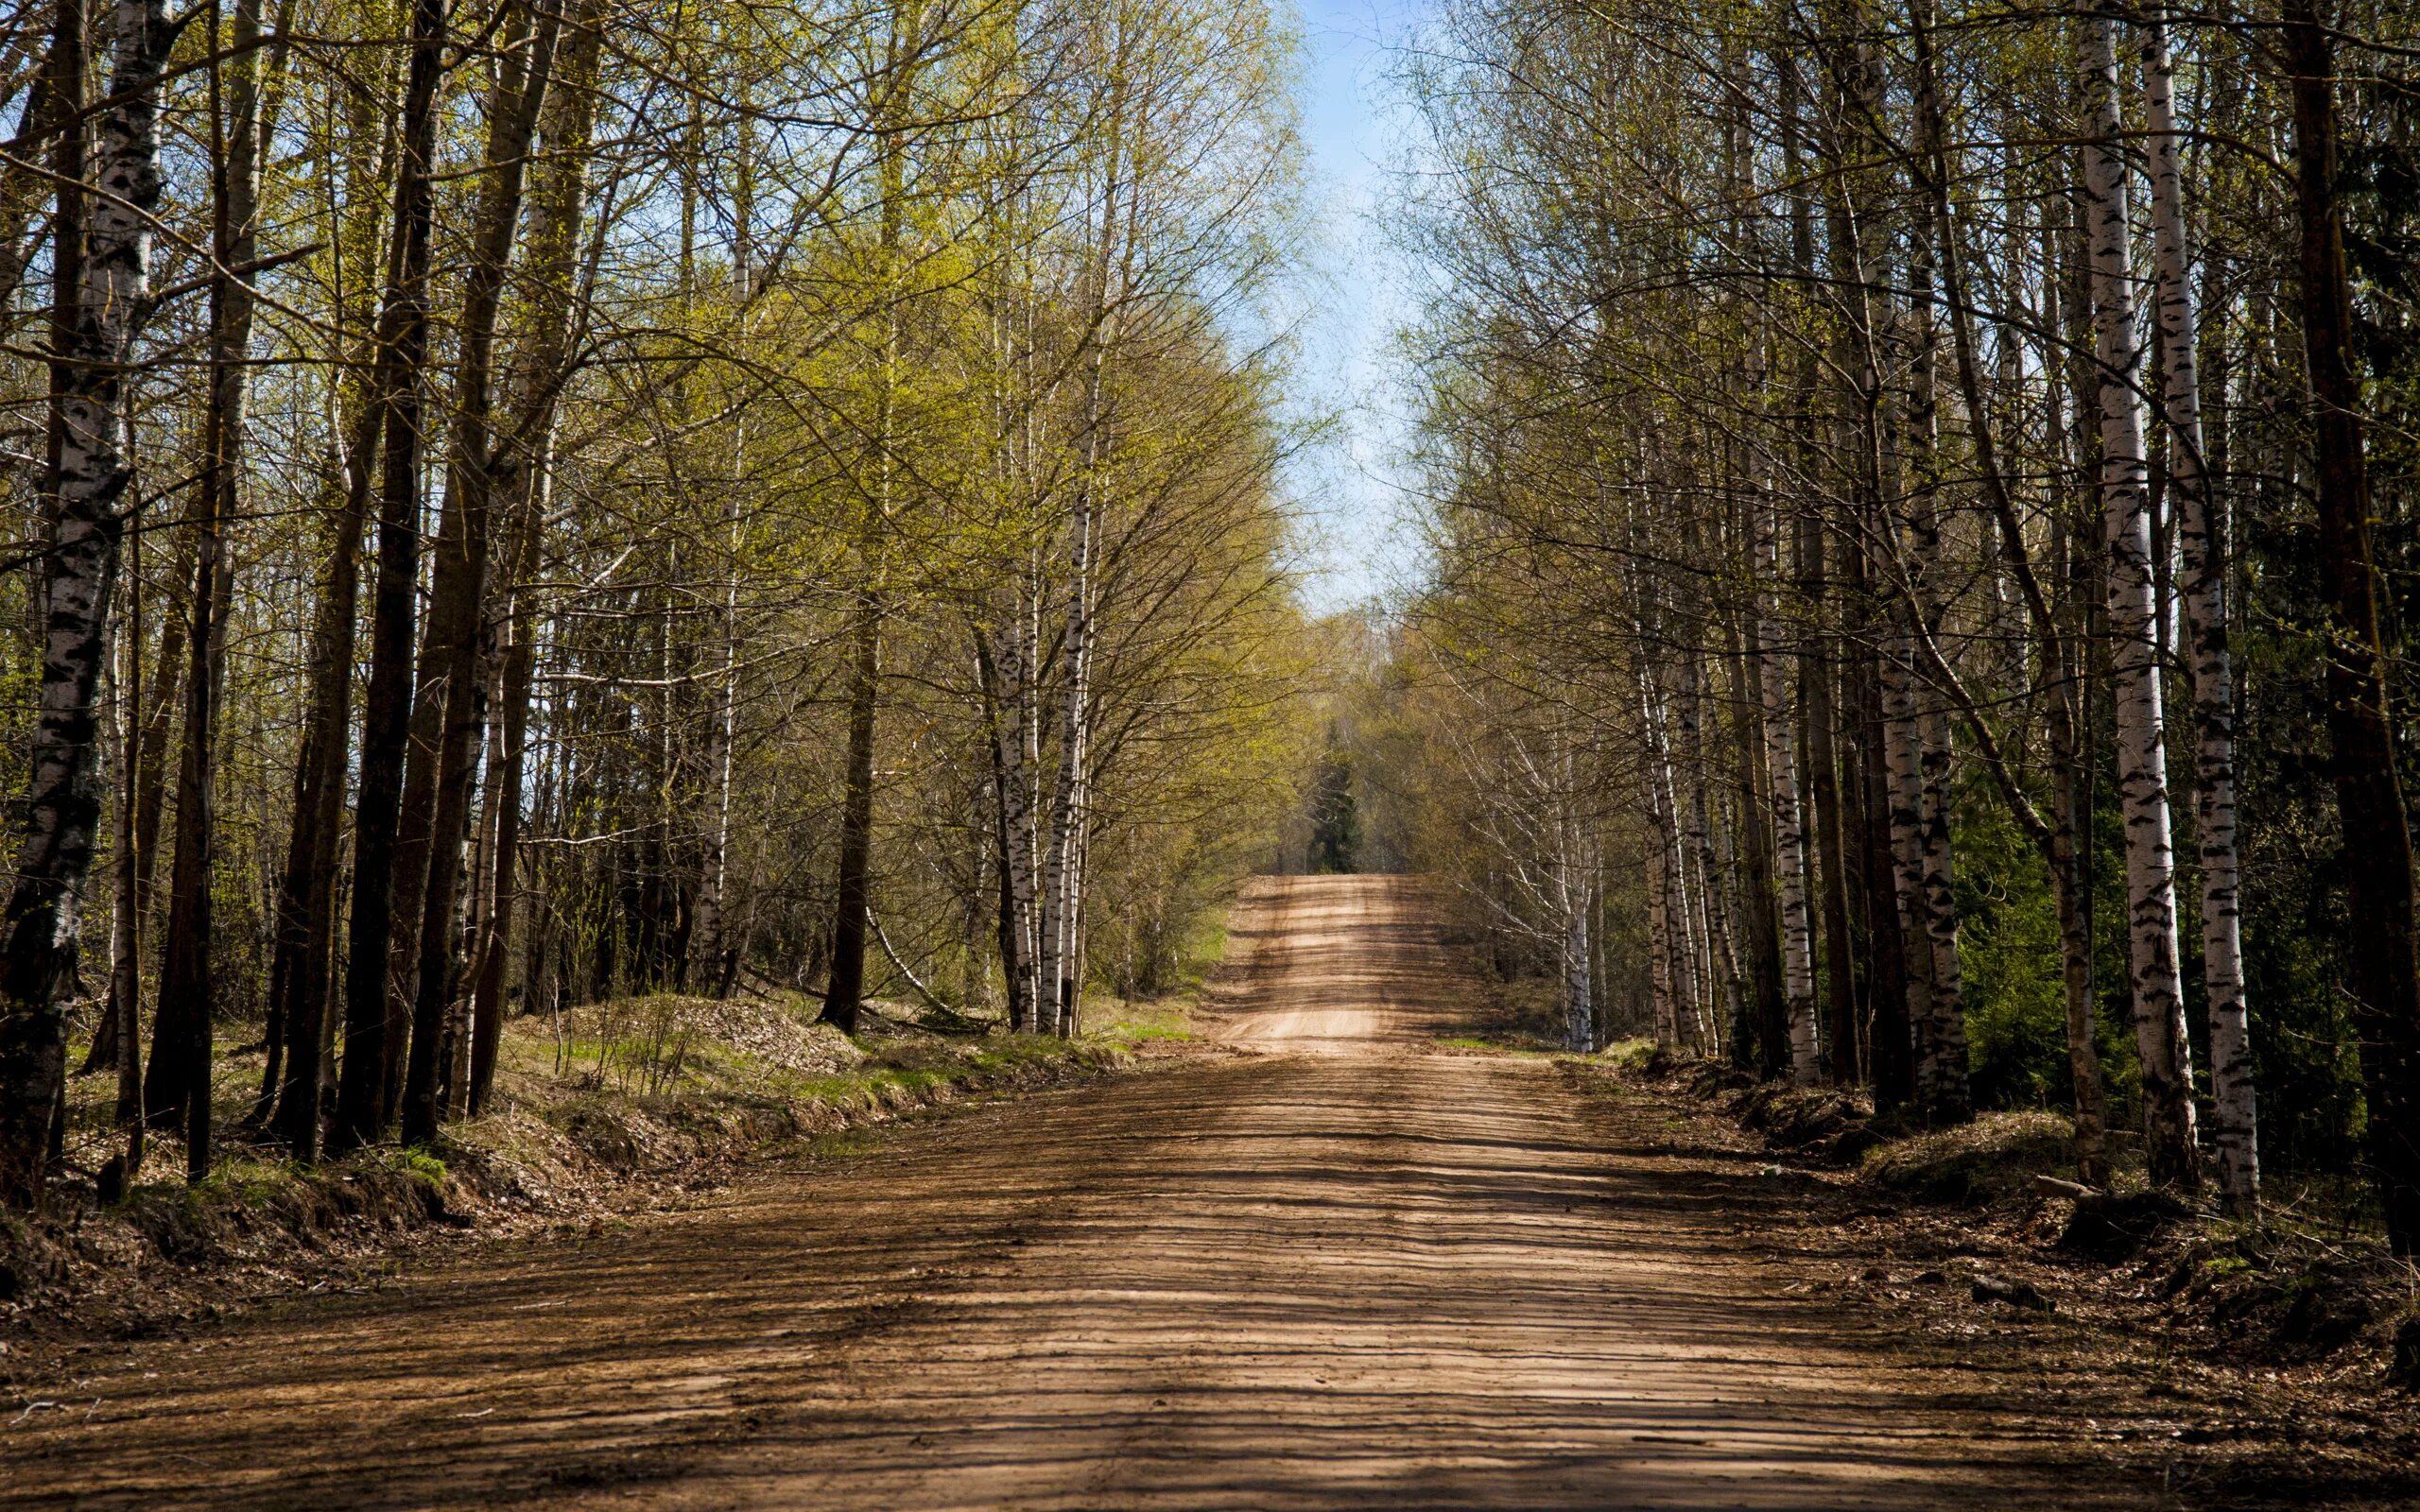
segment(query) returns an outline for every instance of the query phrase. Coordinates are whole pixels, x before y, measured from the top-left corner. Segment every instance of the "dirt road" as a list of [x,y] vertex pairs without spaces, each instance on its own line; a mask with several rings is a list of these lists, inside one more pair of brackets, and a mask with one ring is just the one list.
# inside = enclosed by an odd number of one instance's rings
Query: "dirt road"
[[1652,1107],[1582,1103],[1547,1061],[1445,1053],[1434,1041],[1471,999],[1410,883],[1363,877],[1267,883],[1240,907],[1215,1032],[1231,1047],[1088,1090],[1001,1105],[888,1137],[871,1155],[776,1170],[627,1235],[490,1252],[370,1297],[312,1300],[111,1359],[54,1409],[0,1435],[0,1505],[118,1507],[1025,1508],[1767,1507],[2157,1504],[2122,1487],[2061,1480],[2021,1406],[2022,1368],[2005,1362],[1947,1373],[1900,1352],[1864,1318],[1788,1293],[1745,1239],[1789,1199],[1745,1157],[1668,1150]]

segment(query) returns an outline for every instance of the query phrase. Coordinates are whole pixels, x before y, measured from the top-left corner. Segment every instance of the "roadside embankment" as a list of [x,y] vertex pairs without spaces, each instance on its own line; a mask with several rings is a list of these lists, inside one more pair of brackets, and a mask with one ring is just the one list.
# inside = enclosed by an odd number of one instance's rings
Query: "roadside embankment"
[[1999,1110],[1945,1128],[1895,1127],[1857,1092],[1752,1082],[1724,1065],[1637,1045],[1560,1063],[1582,1093],[1658,1105],[1676,1143],[1718,1143],[1759,1160],[1762,1181],[1806,1192],[1806,1231],[1769,1237],[1777,1248],[1830,1260],[1789,1286],[1871,1311],[1879,1325],[1957,1349],[1981,1338],[2017,1338],[2059,1381],[2136,1380],[2142,1402],[2095,1402],[2084,1426],[2113,1460],[2160,1472],[2188,1460],[2201,1483],[2239,1489],[2253,1505],[2325,1485],[2336,1493],[2408,1494],[2420,1442],[2420,1306],[2412,1265],[2393,1257],[2359,1211],[2326,1204],[2343,1183],[2280,1180],[2261,1214],[2226,1215],[2205,1195],[2151,1190],[2122,1137],[2115,1179],[2098,1188],[2076,1181],[2069,1124],[2051,1110]]
[[[449,1125],[433,1148],[379,1147],[305,1169],[268,1146],[239,1152],[197,1186],[177,1179],[178,1144],[155,1139],[143,1179],[119,1203],[99,1204],[89,1181],[64,1183],[47,1215],[0,1215],[0,1351],[8,1375],[76,1341],[161,1332],[291,1292],[368,1289],[421,1250],[508,1237],[596,1230],[723,1184],[737,1168],[784,1148],[845,1154],[869,1126],[927,1110],[1080,1083],[1132,1063],[1138,1050],[1183,1036],[1181,1012],[1150,1012],[1076,1041],[1005,1033],[941,1034],[901,1016],[871,1015],[873,1028],[854,1039],[813,1020],[814,1003],[792,995],[721,1002],[659,994],[511,1021],[501,1048],[494,1091],[482,1117]],[[217,1069],[221,1126],[239,1132],[262,1064],[256,1052],[221,1057]],[[102,1076],[79,1083],[74,1118],[104,1121]]]

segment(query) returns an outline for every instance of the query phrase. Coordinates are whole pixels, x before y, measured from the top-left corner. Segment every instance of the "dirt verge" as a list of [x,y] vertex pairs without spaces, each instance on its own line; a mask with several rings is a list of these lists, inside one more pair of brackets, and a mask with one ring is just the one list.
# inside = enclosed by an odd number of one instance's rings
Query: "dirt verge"
[[2420,1494],[2420,1339],[2413,1270],[2359,1237],[2312,1230],[2289,1211],[2242,1224],[2127,1182],[2099,1193],[2073,1184],[2066,1120],[2046,1112],[1997,1112],[1958,1128],[1889,1137],[1868,1128],[1863,1102],[1827,1090],[1748,1089],[1720,1068],[1637,1053],[1610,1062],[1565,1062],[1575,1086],[1652,1097],[1680,1124],[1764,1154],[1773,1179],[1803,1185],[1809,1198],[1802,1223],[1773,1243],[1833,1257],[1837,1270],[1806,1280],[1807,1288],[1950,1348],[2016,1330],[2041,1365],[2094,1403],[2079,1426],[2110,1463],[2157,1473],[2200,1504],[2402,1506]]

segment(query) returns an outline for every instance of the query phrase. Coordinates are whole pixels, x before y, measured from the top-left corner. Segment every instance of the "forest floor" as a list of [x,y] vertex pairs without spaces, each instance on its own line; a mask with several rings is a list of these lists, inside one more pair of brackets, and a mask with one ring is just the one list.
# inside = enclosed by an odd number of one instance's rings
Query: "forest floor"
[[2375,1462],[2320,1459],[2291,1481],[2292,1412],[2261,1418],[2277,1455],[2213,1455],[2214,1421],[2235,1421],[2159,1340],[1996,1304],[1895,1311],[1838,1294],[1844,1266],[1891,1267],[1844,1219],[1841,1191],[1778,1163],[1736,1125],[1680,1094],[1458,1041],[1484,994],[1445,943],[1417,882],[1328,877],[1263,882],[1240,904],[1197,1046],[1134,1074],[899,1128],[846,1159],[777,1159],[694,1204],[608,1232],[478,1247],[412,1270],[376,1295],[315,1297],[78,1357],[43,1407],[0,1425],[0,1506],[686,1508],[2107,1507],[2410,1504],[2408,1412],[2374,1433]]

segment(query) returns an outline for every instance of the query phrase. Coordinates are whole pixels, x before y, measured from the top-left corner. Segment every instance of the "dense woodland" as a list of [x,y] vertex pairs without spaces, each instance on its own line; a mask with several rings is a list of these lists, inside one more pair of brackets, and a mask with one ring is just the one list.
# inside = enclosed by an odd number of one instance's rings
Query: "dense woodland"
[[[1292,702],[1308,653],[1276,469],[1300,438],[1279,386],[1285,323],[1266,308],[1297,217],[1289,23],[1257,4],[937,0],[762,7],[671,0],[43,0],[0,21],[0,461],[12,550],[0,584],[0,773],[16,830],[0,1003],[0,1200],[25,1205],[65,1177],[111,1193],[210,1164],[233,1142],[312,1160],[479,1112],[508,1016],[645,991],[807,990],[845,1030],[873,992],[1046,1035],[1083,1025],[1088,984],[1131,996],[1165,987],[1217,891],[1265,853],[1307,748]],[[266,1070],[240,1129],[212,1129],[213,1053],[267,1043]],[[114,1129],[64,1136],[64,1087],[79,1074],[115,1086]]]
[[[640,993],[809,992],[844,1030],[877,993],[1019,1032],[1078,1034],[1090,993],[1159,991],[1234,879],[1262,864],[1431,870],[1451,884],[1507,978],[1542,985],[1573,1051],[1640,1033],[1769,1079],[1864,1088],[1887,1121],[1938,1126],[1998,1106],[2065,1109],[2086,1181],[2126,1170],[2250,1211],[2271,1184],[2364,1171],[2395,1249],[2420,1248],[2420,942],[2407,799],[2420,177],[2409,13],[2391,4],[2204,11],[1806,5],[1445,4],[1395,54],[1406,161],[1387,226],[1426,283],[1402,365],[1432,553],[1427,579],[1365,620],[1305,616],[1283,465],[1305,438],[1279,296],[1315,233],[1298,208],[1291,20],[1254,4],[942,0],[769,9],[669,0],[50,2],[0,26],[0,414],[9,527],[0,756],[18,835],[0,1005],[0,1199],[31,1204],[62,1175],[110,1194],[242,1144],[312,1161],[479,1113],[509,1017]],[[240,1129],[213,1129],[213,1057],[237,1043],[268,1052]],[[112,1126],[66,1133],[75,1077],[115,1088]]]
[[1417,138],[1397,228],[1433,279],[1414,352],[1438,570],[1360,696],[1357,774],[1425,866],[1451,876],[1509,974],[1552,985],[1573,1049],[1641,1031],[1768,1077],[1867,1086],[1885,1117],[1936,1125],[2004,1106],[2067,1109],[2087,1181],[2121,1164],[2244,1208],[2366,1168],[2395,1249],[2420,1248],[2420,1007],[2410,835],[2413,464],[2420,169],[2413,11],[2391,0],[2196,9],[1793,2],[1663,5],[1478,0],[1445,5],[1401,71]]

